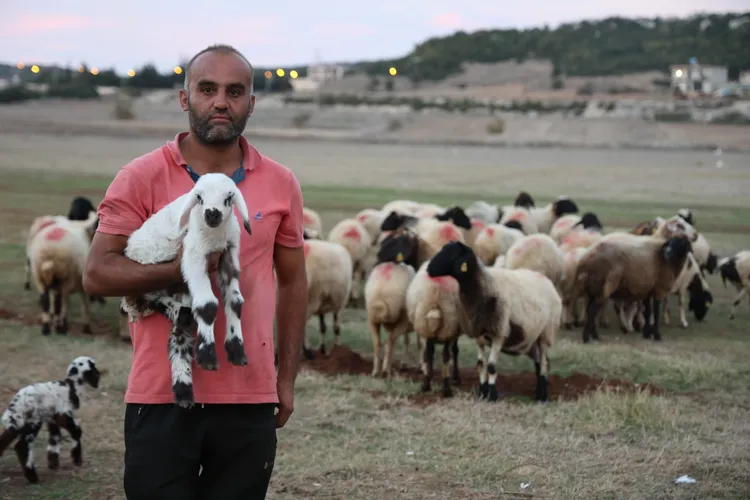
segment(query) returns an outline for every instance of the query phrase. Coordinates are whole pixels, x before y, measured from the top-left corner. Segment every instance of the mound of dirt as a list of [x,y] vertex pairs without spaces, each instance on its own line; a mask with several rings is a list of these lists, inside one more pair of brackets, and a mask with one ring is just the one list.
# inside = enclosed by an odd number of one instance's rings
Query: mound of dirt
[[[580,373],[575,373],[567,377],[549,375],[549,396],[551,401],[574,400],[586,394],[605,388],[622,391],[633,392],[640,390],[648,390],[653,394],[662,394],[666,392],[650,384],[636,384],[632,382],[613,379],[604,379]],[[325,355],[317,353],[314,360],[303,360],[302,365],[329,376],[344,374],[369,376],[372,370],[372,359],[363,357],[346,346],[338,345]],[[524,397],[533,398],[536,384],[536,375],[528,372],[509,374],[498,374],[497,385],[502,397]],[[440,378],[440,361],[435,363],[435,371],[433,376],[432,391],[428,393],[417,392],[408,398],[412,403],[423,406],[439,402],[442,398],[440,393],[442,385]],[[461,381],[459,385],[452,384],[454,394],[463,393],[475,394],[479,384],[477,371],[473,368],[462,368],[460,372]],[[400,368],[394,366],[401,376],[420,383],[422,379],[421,370]],[[373,396],[377,397],[385,395],[382,391],[374,391]]]

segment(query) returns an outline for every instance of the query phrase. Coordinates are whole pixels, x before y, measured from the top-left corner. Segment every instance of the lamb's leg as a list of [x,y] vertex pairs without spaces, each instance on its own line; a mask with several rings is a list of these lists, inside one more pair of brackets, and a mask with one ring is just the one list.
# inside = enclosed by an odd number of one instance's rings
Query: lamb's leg
[[[648,339],[651,337],[653,330],[653,314],[652,301],[650,297],[643,301],[644,315],[644,323],[642,333],[644,339]],[[658,316],[656,316],[656,317],[658,321]]]
[[[189,289],[192,299],[191,309],[198,326],[198,342],[196,352],[196,362],[201,368],[214,371],[218,369],[218,361],[216,351],[214,331],[214,325],[218,310],[218,301],[213,294],[210,279],[207,271],[206,256],[194,253],[190,247],[186,247],[183,254],[182,267],[182,272]],[[231,320],[227,317],[227,327]],[[227,340],[231,339],[228,334]]]
[[333,325],[334,339],[333,346],[335,347],[339,345],[340,337],[341,330],[340,329],[339,314],[337,310],[332,313],[333,317]]
[[355,262],[353,270],[351,293],[351,301],[354,308],[359,308],[360,304],[360,296],[361,292],[360,285],[360,277],[359,264]]
[[56,319],[56,333],[61,334],[68,334],[68,321],[69,299],[69,293],[61,287],[55,290],[54,307],[54,312]]
[[487,366],[485,352],[485,343],[484,338],[480,337],[476,339],[477,345],[477,354],[478,358],[477,362],[477,366],[479,381],[478,395],[479,399],[488,397],[489,386],[487,379]]
[[23,471],[25,478],[31,483],[38,483],[38,477],[35,466],[32,444],[36,437],[41,427],[42,426],[38,424],[22,433],[15,446],[15,450]]
[[84,323],[82,330],[83,333],[88,334],[92,334],[91,325],[90,306],[89,302],[89,298],[87,294],[81,292],[81,299],[82,315]]
[[322,354],[326,354],[325,340],[325,336],[327,328],[326,326],[324,314],[318,314],[319,324],[319,329],[321,340],[319,351]]
[[736,296],[731,308],[730,316],[730,320],[733,320],[735,317],[736,309],[737,307],[741,302],[744,297],[748,292],[747,288],[742,288]]
[[424,344],[422,351],[422,367],[423,379],[421,387],[421,392],[429,392],[431,389],[431,381],[433,370],[435,343],[433,339],[427,339]]
[[592,295],[588,297],[588,302],[586,311],[587,315],[586,321],[582,333],[584,344],[589,343],[591,338],[598,339],[597,326],[597,314],[599,307],[596,296]]
[[71,413],[59,416],[58,423],[64,428],[65,428],[72,438],[71,457],[74,464],[78,466],[82,465],[82,448],[81,444],[82,430]]
[[488,375],[488,401],[493,402],[498,400],[499,396],[496,384],[497,374],[497,370],[496,366],[500,349],[507,336],[504,336],[491,342],[489,360],[487,368]]
[[60,444],[62,437],[61,431],[58,424],[53,422],[48,422],[47,427],[49,435],[47,450],[47,457],[48,467],[51,469],[59,469]]
[[381,343],[380,328],[380,324],[376,324],[368,321],[368,324],[372,338],[373,346],[373,365],[372,376],[375,377],[379,375],[381,364],[380,366]]
[[31,288],[31,282],[30,284],[31,276],[31,267],[30,260],[27,256],[25,263],[25,278],[24,289],[26,290],[30,290]]
[[453,358],[452,365],[451,365],[453,373],[452,375],[453,381],[456,385],[460,385],[461,381],[459,366],[459,354],[458,337],[451,342],[451,350]]
[[[680,315],[680,323],[683,328],[687,328],[689,326],[688,322],[686,318],[685,303],[685,292],[681,290],[678,294],[678,298]],[[664,307],[666,311],[666,297]]]
[[227,354],[227,358],[230,363],[237,366],[246,366],[248,362],[242,334],[241,317],[242,307],[244,300],[240,290],[239,279],[239,252],[237,247],[230,244],[220,259],[218,273],[220,287],[223,293],[223,298],[226,321],[226,329],[225,350]]
[[41,311],[42,325],[42,334],[46,336],[51,334],[51,311],[50,290],[47,288],[45,288],[39,299]]
[[443,378],[442,396],[445,398],[452,397],[452,393],[450,381],[451,367],[452,362],[451,355],[451,343],[446,341],[443,345],[443,351],[442,380]]
[[180,307],[177,317],[174,321],[169,338],[168,352],[171,366],[172,388],[175,404],[184,408],[192,408],[194,401],[192,377],[193,344],[192,339],[192,331],[195,325],[191,310],[187,307]]

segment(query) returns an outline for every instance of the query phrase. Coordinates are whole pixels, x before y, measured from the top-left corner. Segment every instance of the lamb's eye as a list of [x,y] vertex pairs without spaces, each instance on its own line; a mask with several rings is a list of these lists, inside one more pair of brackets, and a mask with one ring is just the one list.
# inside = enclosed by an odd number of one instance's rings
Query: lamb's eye
[[234,195],[230,194],[225,198],[224,202],[224,206],[229,206],[232,204],[233,196]]

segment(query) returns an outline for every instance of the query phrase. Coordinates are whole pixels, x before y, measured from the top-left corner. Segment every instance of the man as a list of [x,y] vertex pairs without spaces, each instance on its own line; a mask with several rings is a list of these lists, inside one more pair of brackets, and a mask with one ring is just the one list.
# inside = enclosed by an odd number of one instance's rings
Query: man
[[[184,285],[179,268],[180,256],[168,263],[141,265],[123,256],[128,236],[158,209],[191,189],[199,175],[221,171],[234,179],[251,213],[252,235],[243,232],[240,251],[241,291],[244,297],[241,319],[248,364],[241,367],[230,364],[223,349],[217,349],[219,370],[193,369],[195,407],[186,410],[173,404],[170,367],[167,352],[170,322],[158,313],[130,323],[133,357],[125,399],[125,492],[128,500],[195,499],[247,500],[264,498],[273,468],[276,449],[276,429],[284,426],[293,411],[293,392],[306,318],[307,292],[303,246],[302,197],[299,183],[289,169],[258,153],[241,134],[254,109],[253,68],[243,55],[230,46],[216,45],[199,52],[186,67],[184,90],[180,90],[180,105],[188,113],[190,128],[163,146],[128,163],[116,175],[99,207],[100,224],[91,246],[83,281],[86,294],[119,297]],[[217,346],[223,345],[226,320],[221,307],[214,325]],[[273,313],[276,309],[278,352],[278,376],[274,367]],[[218,263],[218,253],[209,258],[208,272],[215,273]],[[214,295],[221,297],[214,283]]]

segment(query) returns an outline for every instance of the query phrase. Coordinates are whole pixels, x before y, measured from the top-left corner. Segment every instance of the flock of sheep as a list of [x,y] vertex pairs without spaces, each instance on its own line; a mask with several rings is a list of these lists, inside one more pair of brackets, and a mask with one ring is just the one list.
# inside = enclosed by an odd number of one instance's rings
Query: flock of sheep
[[[539,208],[529,193],[521,191],[511,206],[496,206],[480,200],[467,207],[444,207],[407,200],[393,200],[379,209],[366,209],[337,223],[325,238],[320,216],[312,209],[304,208],[305,246],[308,280],[308,318],[318,315],[321,335],[320,353],[325,353],[326,314],[333,314],[334,346],[340,333],[339,316],[345,306],[364,304],[373,343],[373,376],[391,375],[393,347],[398,337],[403,337],[405,358],[413,362],[409,335],[414,331],[423,377],[422,391],[430,391],[435,345],[443,346],[442,395],[451,396],[451,380],[459,383],[458,338],[464,334],[478,342],[479,397],[496,400],[497,354],[528,355],[535,363],[537,378],[536,399],[544,401],[548,399],[547,356],[560,327],[582,326],[583,343],[599,339],[598,327],[608,327],[605,306],[611,302],[623,333],[641,330],[645,339],[661,340],[660,323],[669,324],[668,297],[678,298],[681,326],[688,327],[685,305],[701,322],[714,300],[704,274],[719,270],[724,283],[729,282],[739,291],[730,313],[750,291],[750,250],[722,258],[713,253],[706,238],[694,228],[692,211],[683,208],[668,218],[656,217],[629,231],[614,231],[606,233],[596,213],[580,213],[576,203],[564,195]],[[313,348],[305,341],[304,356],[314,358]],[[380,328],[388,332],[383,351]],[[360,282],[365,281],[363,297]]]

